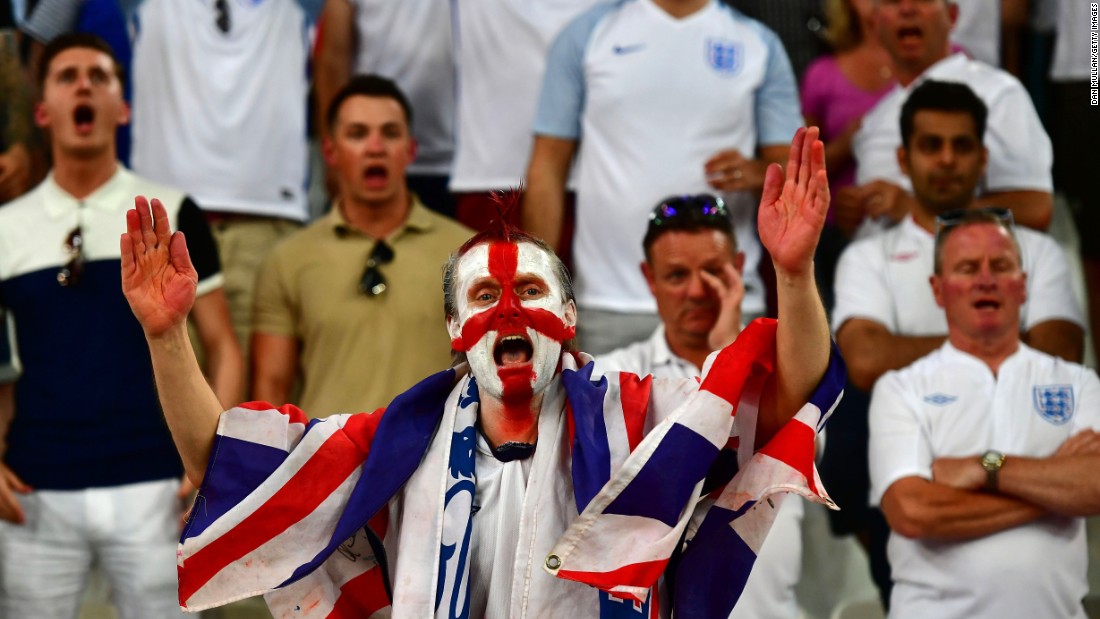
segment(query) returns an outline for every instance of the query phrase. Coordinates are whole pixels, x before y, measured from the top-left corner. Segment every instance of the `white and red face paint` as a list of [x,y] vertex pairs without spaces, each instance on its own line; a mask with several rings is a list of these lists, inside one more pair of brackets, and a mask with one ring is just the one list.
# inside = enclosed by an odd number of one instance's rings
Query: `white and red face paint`
[[575,335],[575,304],[566,300],[555,270],[553,257],[532,243],[496,242],[479,244],[471,249],[457,262],[455,278],[456,314],[448,319],[448,328],[454,350],[466,353],[471,370],[479,385],[487,394],[502,401],[508,409],[528,410],[533,396],[544,391],[559,368],[562,343]]

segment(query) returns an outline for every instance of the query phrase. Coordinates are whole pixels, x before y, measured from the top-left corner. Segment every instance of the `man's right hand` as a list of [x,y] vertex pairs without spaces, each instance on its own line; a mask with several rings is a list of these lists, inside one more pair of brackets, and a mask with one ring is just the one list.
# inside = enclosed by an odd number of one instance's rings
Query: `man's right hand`
[[135,200],[135,209],[129,210],[126,215],[127,231],[120,239],[123,292],[133,312],[142,326],[147,337],[155,338],[183,325],[195,300],[198,276],[191,262],[182,232],[171,233],[166,209],[158,199],[149,201],[139,195]]
[[725,347],[734,342],[742,327],[741,305],[745,291],[742,276],[731,263],[725,263],[722,272],[716,275],[703,270],[700,274],[704,282],[713,292],[719,303],[719,313],[714,325],[708,335],[708,344],[711,350],[717,350]]
[[4,464],[0,462],[0,519],[16,524],[24,524],[25,518],[22,507],[15,495],[16,493],[23,494],[29,493],[32,489]]

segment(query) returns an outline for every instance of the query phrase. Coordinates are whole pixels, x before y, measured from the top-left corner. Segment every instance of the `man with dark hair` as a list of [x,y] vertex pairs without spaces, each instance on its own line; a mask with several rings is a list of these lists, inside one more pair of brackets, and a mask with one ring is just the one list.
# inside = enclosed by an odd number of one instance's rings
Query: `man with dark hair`
[[120,618],[177,617],[173,549],[179,528],[181,466],[159,408],[141,330],[120,293],[117,222],[134,193],[155,192],[163,197],[164,219],[185,232],[194,254],[196,302],[190,311],[206,354],[211,387],[197,374],[216,401],[232,402],[241,397],[242,361],[232,330],[213,239],[199,209],[182,193],[136,176],[116,161],[116,127],[129,121],[130,111],[123,99],[119,68],[106,45],[89,35],[66,35],[53,40],[45,51],[35,122],[50,133],[54,167],[49,177],[34,190],[0,209],[0,308],[11,315],[19,375],[14,385],[0,389],[0,399],[14,396],[13,418],[0,428],[7,445],[0,468],[0,550],[0,615],[11,617],[75,617],[91,565],[100,565],[106,574]]
[[1031,348],[1021,340],[1021,308],[1028,299],[1027,280],[1008,211],[953,211],[936,218],[935,272],[930,278],[933,296],[946,315],[948,337],[935,351],[902,370],[888,372],[876,383],[870,411],[872,504],[880,504],[891,527],[889,554],[894,580],[890,617],[894,619],[989,619],[1009,617],[1086,617],[1081,601],[1088,591],[1085,516],[1100,514],[1100,479],[1094,474],[1100,463],[1100,383],[1092,370]]
[[[415,158],[416,146],[409,129],[412,111],[404,94],[392,81],[376,75],[355,76],[333,97],[327,112],[329,132],[323,139],[323,153],[339,184],[340,194],[327,215],[277,246],[266,259],[257,283],[252,346],[252,398],[275,402],[289,401],[296,377],[302,376],[301,406],[307,411],[356,412],[376,403],[388,401],[449,361],[450,339],[439,321],[439,305],[423,301],[437,290],[439,269],[450,253],[473,233],[450,219],[428,210],[406,186],[406,167]],[[365,375],[362,365],[376,359],[388,360]]]
[[[741,302],[745,294],[741,274],[745,256],[737,249],[736,238],[725,203],[715,195],[701,195],[667,197],[652,210],[642,246],[646,257],[640,268],[656,301],[661,323],[649,338],[598,356],[594,374],[609,374],[617,370],[660,379],[692,379],[703,375],[703,367],[710,354],[731,344],[742,329]],[[805,509],[800,498],[777,497],[757,509],[773,511],[775,520],[731,618],[772,619],[794,619],[800,615],[794,589],[801,575],[801,521]]]
[[[881,590],[887,591],[890,583],[883,547],[886,529],[878,511],[866,512],[868,477],[857,472],[866,470],[866,394],[885,371],[902,368],[939,347],[948,333],[945,317],[925,283],[932,272],[935,217],[952,209],[979,207],[974,193],[986,170],[988,154],[980,136],[985,107],[966,85],[927,80],[912,91],[900,115],[899,127],[905,132],[895,153],[897,164],[911,180],[916,207],[895,227],[850,244],[839,259],[835,282],[836,303],[831,316],[838,345],[845,356],[854,389],[850,389],[826,445],[822,474],[832,486],[843,511],[833,516],[834,525],[843,530],[871,528],[871,563]],[[1072,293],[1067,259],[1060,247],[1046,235],[1023,227],[1018,232],[1030,301],[1020,309],[1024,340],[1034,348],[1077,362],[1083,351],[1083,317]]]
[[903,220],[917,207],[903,169],[899,167],[895,153],[902,140],[898,122],[902,105],[916,86],[929,79],[963,84],[971,88],[988,108],[988,160],[975,201],[978,206],[995,206],[1012,210],[1018,224],[1044,231],[1049,227],[1053,211],[1051,167],[1052,163],[1051,144],[1027,92],[1015,76],[951,50],[949,39],[960,9],[954,0],[874,0],[874,18],[879,38],[892,59],[898,86],[865,115],[860,128],[853,138],[852,151],[857,163],[857,186],[837,193],[836,207],[851,214],[845,218],[855,222],[865,217],[861,236]]
[[[830,349],[826,319],[813,280],[813,254],[829,202],[823,146],[815,128],[796,132],[785,174],[778,164],[768,168],[759,211],[759,232],[779,275],[779,320],[752,323],[733,345],[714,353],[702,381],[644,379],[625,372],[593,381],[591,357],[562,350],[575,331],[576,308],[556,256],[504,223],[463,244],[447,275],[453,308],[445,319],[454,350],[465,353],[468,362],[429,377],[373,415],[340,415],[308,424],[301,410],[255,402],[225,412],[200,382],[181,324],[195,281],[183,237],[170,232],[159,202],[138,198],[122,239],[124,291],[146,331],[164,409],[189,473],[204,486],[179,551],[181,603],[195,610],[261,591],[278,612],[304,617],[371,616],[488,618],[561,617],[591,618],[650,617],[715,617],[729,615],[765,531],[768,510],[750,508],[780,488],[827,502],[812,467],[813,438],[839,394],[843,365]],[[733,433],[740,437],[738,478],[710,478],[707,474]],[[362,362],[362,373],[387,363],[385,358]]]

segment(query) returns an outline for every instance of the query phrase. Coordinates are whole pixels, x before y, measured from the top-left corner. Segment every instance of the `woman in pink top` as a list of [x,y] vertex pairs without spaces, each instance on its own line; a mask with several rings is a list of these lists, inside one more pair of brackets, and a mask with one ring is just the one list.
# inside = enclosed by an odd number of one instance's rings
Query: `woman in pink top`
[[[856,167],[851,154],[851,140],[862,118],[895,84],[890,57],[873,34],[871,19],[872,0],[825,0],[825,9],[828,25],[826,37],[836,50],[833,55],[820,57],[807,68],[801,88],[802,109],[807,125],[821,126],[834,204],[828,215],[828,222],[849,236],[860,220],[849,221],[842,200],[841,188],[853,186]],[[854,215],[862,215],[856,208]]]

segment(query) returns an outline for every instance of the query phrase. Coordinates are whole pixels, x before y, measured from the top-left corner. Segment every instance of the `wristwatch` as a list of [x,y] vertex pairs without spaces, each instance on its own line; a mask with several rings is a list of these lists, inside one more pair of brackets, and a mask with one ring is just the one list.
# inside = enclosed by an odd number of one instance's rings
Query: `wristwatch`
[[987,450],[980,458],[980,463],[987,475],[985,489],[991,492],[996,492],[998,488],[998,473],[1003,466],[1006,458],[1005,454],[994,450]]

